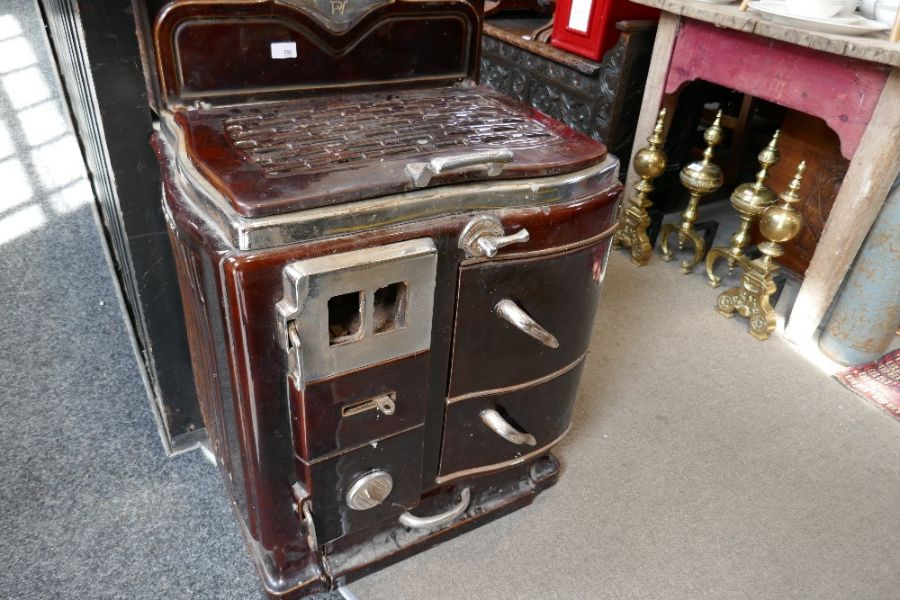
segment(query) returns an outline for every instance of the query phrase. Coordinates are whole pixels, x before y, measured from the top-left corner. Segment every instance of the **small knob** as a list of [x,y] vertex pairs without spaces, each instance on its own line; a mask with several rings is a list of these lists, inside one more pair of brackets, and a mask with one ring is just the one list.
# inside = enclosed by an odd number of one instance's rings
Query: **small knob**
[[490,216],[479,216],[468,223],[461,233],[458,246],[465,251],[468,257],[494,257],[501,248],[514,244],[527,242],[530,238],[530,233],[524,228],[513,234],[506,235],[502,224],[497,218]]

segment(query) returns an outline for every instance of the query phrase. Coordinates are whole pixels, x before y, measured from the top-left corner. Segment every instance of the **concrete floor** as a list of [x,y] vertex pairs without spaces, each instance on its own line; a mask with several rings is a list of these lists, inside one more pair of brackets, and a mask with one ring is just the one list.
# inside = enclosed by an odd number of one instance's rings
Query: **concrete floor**
[[[873,600],[900,599],[900,424],[830,380],[779,338],[761,344],[746,334],[744,321],[723,319],[712,310],[715,293],[697,276],[681,277],[676,266],[655,261],[639,270],[617,253],[612,259],[572,432],[558,450],[565,469],[559,483],[526,509],[356,583],[349,590],[361,599],[640,598],[799,598]],[[0,598],[249,598],[262,596],[216,471],[197,452],[170,459],[163,456],[103,254],[86,177],[32,0],[5,0],[0,11],[0,329]]]

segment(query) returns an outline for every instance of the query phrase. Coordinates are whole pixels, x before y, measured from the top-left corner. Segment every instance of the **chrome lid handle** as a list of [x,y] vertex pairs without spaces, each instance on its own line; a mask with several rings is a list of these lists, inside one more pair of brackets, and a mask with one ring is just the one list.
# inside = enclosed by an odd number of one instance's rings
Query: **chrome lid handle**
[[464,513],[468,508],[470,501],[470,492],[469,488],[464,488],[461,492],[461,499],[459,503],[446,512],[426,517],[417,517],[408,512],[402,514],[399,518],[399,522],[405,527],[417,529],[434,528],[449,523]]
[[434,176],[445,172],[468,167],[482,167],[485,171],[485,175],[493,177],[498,176],[502,171],[505,164],[511,162],[515,155],[508,149],[498,149],[471,153],[432,158],[429,162],[408,163],[406,167],[407,174],[412,178],[413,184],[416,188],[426,187]]
[[484,424],[495,433],[510,443],[517,445],[523,445],[534,446],[538,443],[533,435],[519,431],[503,418],[500,413],[493,409],[485,409],[480,413],[480,417]]
[[503,299],[495,305],[494,311],[498,316],[512,325],[524,333],[537,340],[547,347],[555,349],[559,347],[559,343],[557,338],[540,325],[529,315],[514,302],[508,299]]

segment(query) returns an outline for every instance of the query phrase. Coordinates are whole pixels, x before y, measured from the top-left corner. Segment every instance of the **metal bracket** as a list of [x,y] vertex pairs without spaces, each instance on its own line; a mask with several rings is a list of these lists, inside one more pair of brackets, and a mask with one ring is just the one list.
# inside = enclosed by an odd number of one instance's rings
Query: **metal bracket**
[[289,357],[288,376],[298,391],[303,389],[301,341],[296,320],[287,321],[286,328],[286,347]]

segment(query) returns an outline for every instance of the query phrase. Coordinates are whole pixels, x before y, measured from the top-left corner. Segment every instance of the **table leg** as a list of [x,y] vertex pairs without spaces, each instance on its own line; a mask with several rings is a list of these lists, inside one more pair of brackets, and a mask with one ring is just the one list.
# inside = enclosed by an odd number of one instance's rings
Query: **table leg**
[[853,157],[807,271],[785,329],[785,337],[794,343],[805,344],[811,340],[845,277],[861,245],[886,199],[887,194],[900,169],[900,68],[894,68],[889,76],[867,128]]

